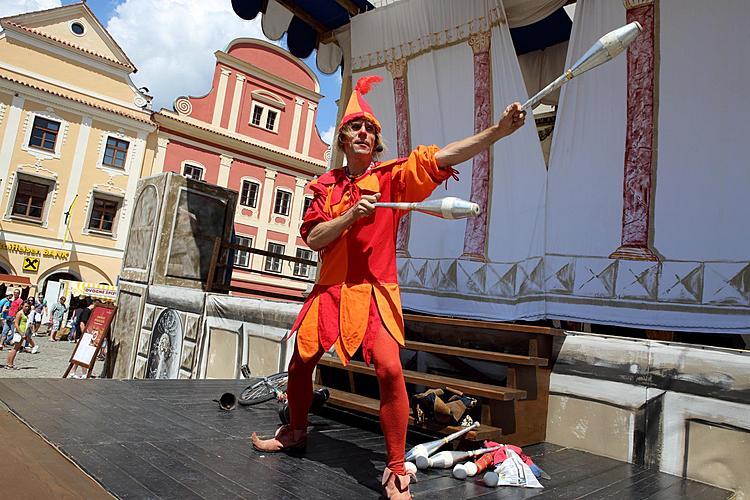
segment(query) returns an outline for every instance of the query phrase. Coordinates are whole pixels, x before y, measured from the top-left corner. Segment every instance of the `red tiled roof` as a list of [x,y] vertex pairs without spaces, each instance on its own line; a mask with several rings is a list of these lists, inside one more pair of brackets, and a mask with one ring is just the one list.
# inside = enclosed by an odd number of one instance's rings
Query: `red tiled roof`
[[[195,128],[216,134],[228,138],[240,141],[271,152],[278,154],[321,168],[325,168],[325,166],[319,164],[304,158],[291,154],[280,149],[271,148],[249,138],[243,137],[205,126],[199,124],[192,121],[188,121],[181,118],[170,113],[164,113],[163,110],[153,114],[156,116],[162,116]],[[325,162],[325,159],[317,159],[318,161]],[[315,159],[317,158],[309,157]]]
[[14,78],[6,75],[0,74],[0,79],[12,82],[18,84],[41,91],[60,97],[74,101],[97,109],[109,112],[145,123],[154,124],[150,119],[139,116],[134,113],[132,114],[113,108],[103,106],[94,102],[69,95],[26,81]]

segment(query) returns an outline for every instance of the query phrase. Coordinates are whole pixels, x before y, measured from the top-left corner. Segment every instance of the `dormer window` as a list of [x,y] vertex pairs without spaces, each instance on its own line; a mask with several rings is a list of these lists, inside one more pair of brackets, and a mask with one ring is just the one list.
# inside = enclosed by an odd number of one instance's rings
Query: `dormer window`
[[261,128],[278,134],[278,129],[281,112],[285,106],[284,101],[278,96],[270,92],[263,90],[257,90],[252,92],[252,102],[250,116],[250,125]]
[[262,128],[274,132],[278,132],[278,111],[270,108],[271,107],[258,103],[253,103],[251,123],[254,126]]

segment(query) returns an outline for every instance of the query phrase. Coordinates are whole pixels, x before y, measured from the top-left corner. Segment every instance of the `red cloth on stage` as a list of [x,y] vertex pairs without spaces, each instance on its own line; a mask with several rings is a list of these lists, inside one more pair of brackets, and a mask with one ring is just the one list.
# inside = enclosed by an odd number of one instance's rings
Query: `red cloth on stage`
[[[297,348],[302,359],[309,360],[322,348],[325,352],[334,346],[342,362],[346,364],[361,344],[366,363],[370,363],[374,338],[381,325],[400,345],[404,346],[404,331],[396,264],[396,234],[399,220],[406,212],[392,209],[377,209],[372,216],[359,219],[334,241],[319,251],[320,269],[318,280],[303,306],[291,332],[297,332]],[[455,175],[453,168],[439,169],[435,157],[440,148],[434,146],[419,146],[408,157],[374,164],[364,173],[352,181],[341,169],[331,170],[309,185],[315,196],[299,231],[306,242],[310,231],[317,224],[334,219],[348,210],[364,195],[381,193],[380,202],[417,202],[426,199],[440,183]]]

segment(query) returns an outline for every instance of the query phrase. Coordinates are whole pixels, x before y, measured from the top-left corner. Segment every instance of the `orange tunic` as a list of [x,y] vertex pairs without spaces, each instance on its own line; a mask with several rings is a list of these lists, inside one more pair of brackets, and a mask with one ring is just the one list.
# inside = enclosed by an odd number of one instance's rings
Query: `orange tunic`
[[[297,348],[302,359],[308,360],[322,348],[327,351],[334,346],[344,365],[362,344],[365,361],[370,362],[372,341],[382,325],[400,345],[404,345],[404,329],[397,275],[395,248],[398,221],[405,212],[391,209],[377,209],[373,216],[359,219],[338,238],[320,251],[320,270],[318,280],[303,306],[291,332],[297,332]],[[311,229],[319,223],[331,220],[346,212],[365,194],[381,193],[380,202],[411,202],[425,200],[439,184],[455,174],[453,168],[439,169],[434,157],[439,147],[418,146],[408,157],[375,164],[352,182],[340,168],[329,172],[310,184],[314,197],[300,230],[302,238],[306,241]]]

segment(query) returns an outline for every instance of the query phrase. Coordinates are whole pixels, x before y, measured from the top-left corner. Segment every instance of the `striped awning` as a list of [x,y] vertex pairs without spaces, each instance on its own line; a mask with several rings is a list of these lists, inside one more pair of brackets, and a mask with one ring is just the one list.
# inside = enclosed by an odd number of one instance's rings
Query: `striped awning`
[[117,294],[117,287],[110,285],[100,284],[85,282],[70,282],[71,287],[70,291],[73,296],[86,296],[102,300],[115,301]]

